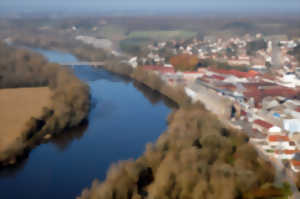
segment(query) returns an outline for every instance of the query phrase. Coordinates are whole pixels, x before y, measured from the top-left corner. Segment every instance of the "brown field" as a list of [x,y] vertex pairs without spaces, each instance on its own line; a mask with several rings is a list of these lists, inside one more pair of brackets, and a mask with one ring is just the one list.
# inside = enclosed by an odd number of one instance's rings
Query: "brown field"
[[18,138],[20,138],[23,131],[27,123],[31,117],[40,117],[42,113],[43,107],[50,107],[50,99],[51,93],[49,87],[39,87],[37,88],[26,88],[4,89],[0,89],[0,155],[14,145]]

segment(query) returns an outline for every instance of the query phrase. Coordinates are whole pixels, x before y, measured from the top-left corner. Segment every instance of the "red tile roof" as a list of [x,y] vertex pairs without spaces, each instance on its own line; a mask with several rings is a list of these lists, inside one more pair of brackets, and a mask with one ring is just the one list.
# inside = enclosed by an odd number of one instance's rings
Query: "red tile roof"
[[292,160],[290,161],[292,165],[296,166],[300,166],[300,161],[294,160]]
[[255,71],[252,70],[247,72],[243,72],[236,70],[227,70],[223,69],[209,68],[210,71],[221,74],[227,75],[231,75],[241,78],[248,78],[257,76],[259,73]]
[[275,78],[271,75],[267,74],[263,74],[262,76],[261,74],[261,77],[269,80],[275,80]]
[[275,153],[278,154],[282,154],[291,155],[299,152],[299,150],[276,150]]
[[280,86],[274,86],[263,89],[259,89],[254,87],[248,89],[243,93],[245,97],[249,98],[253,98],[255,99],[255,103],[258,103],[262,101],[265,97],[269,96],[273,97],[280,96],[288,98],[292,98],[297,96],[300,95],[300,91],[295,89],[292,89]]
[[212,75],[211,78],[216,79],[222,81],[226,78],[225,77],[217,75]]
[[286,154],[294,154],[300,151],[298,150],[284,150],[283,152]]
[[255,82],[243,83],[243,87],[247,89],[247,90],[249,89],[253,89],[257,90],[259,86],[260,87],[269,86],[274,86],[275,84],[267,82],[262,81],[260,82]]
[[291,145],[289,146],[296,146],[295,142],[293,141],[292,140],[289,144]]
[[243,110],[241,110],[241,115],[243,116],[247,116],[247,113]]
[[272,142],[279,142],[290,141],[288,137],[289,136],[274,135],[270,135],[268,138],[269,141]]
[[264,94],[262,95],[269,96],[278,96],[291,97],[296,95],[300,92],[299,91],[292,89],[280,86],[274,86],[274,87],[266,89],[262,89],[261,92]]
[[269,128],[273,127],[273,125],[265,121],[258,119],[254,121],[254,124],[256,124],[263,127],[267,129],[271,129]]
[[188,71],[184,72],[184,74],[203,74],[203,72],[201,71]]
[[218,88],[226,90],[235,91],[237,89],[235,85],[233,84],[227,83],[229,84],[221,84],[217,86]]

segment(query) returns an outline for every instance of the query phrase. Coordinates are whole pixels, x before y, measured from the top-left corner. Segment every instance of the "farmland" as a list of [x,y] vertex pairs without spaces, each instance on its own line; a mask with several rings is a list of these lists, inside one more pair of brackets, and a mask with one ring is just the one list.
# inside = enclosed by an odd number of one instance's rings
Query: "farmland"
[[160,40],[179,39],[187,39],[196,36],[197,34],[196,32],[180,30],[159,30],[155,31],[135,31],[131,32],[128,36],[128,38],[132,39],[135,38],[146,38],[154,40]]
[[27,122],[29,122],[32,117],[37,118],[41,117],[43,112],[43,107],[51,107],[51,90],[47,87],[37,87],[35,88],[24,88],[4,89],[0,89],[0,107],[1,105],[0,120],[1,131],[0,134],[0,160],[2,155],[7,151],[12,150],[20,144],[22,143],[18,141],[21,141],[26,128]]

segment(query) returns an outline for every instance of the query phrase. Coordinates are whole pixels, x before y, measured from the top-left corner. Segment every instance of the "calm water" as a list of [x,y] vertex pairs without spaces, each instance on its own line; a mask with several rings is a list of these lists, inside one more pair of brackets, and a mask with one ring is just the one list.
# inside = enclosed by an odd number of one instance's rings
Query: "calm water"
[[[87,66],[73,68],[77,76],[89,84],[91,90],[93,106],[89,116],[88,123],[64,133],[63,135],[48,143],[40,145],[30,152],[29,156],[23,161],[13,168],[9,168],[0,171],[0,187],[1,199],[22,198],[28,198],[32,199],[39,198],[73,198],[80,194],[83,188],[89,186],[93,179],[97,178],[103,180],[110,165],[119,161],[139,157],[144,151],[146,143],[155,141],[166,128],[166,119],[171,110],[170,102],[155,92],[137,83],[112,74],[102,69],[97,69]],[[37,50],[47,57],[50,61],[65,62],[72,62],[77,60],[72,55],[53,51]]]

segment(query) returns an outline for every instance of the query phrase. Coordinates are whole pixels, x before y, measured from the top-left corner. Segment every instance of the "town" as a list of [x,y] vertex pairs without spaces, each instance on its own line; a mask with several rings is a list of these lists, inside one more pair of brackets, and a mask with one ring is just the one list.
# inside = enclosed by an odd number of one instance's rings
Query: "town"
[[300,172],[300,69],[297,56],[293,52],[299,49],[300,40],[290,40],[284,35],[265,36],[259,33],[255,35],[248,34],[242,37],[223,38],[219,36],[207,36],[200,40],[196,38],[184,41],[173,40],[164,42],[156,42],[147,46],[142,54],[129,60],[132,67],[141,67],[147,71],[152,71],[158,75],[168,84],[172,86],[183,86],[187,95],[195,102],[200,101],[205,105],[206,109],[216,114],[219,118],[235,128],[242,130],[248,134],[250,141],[262,155],[283,168],[294,174]]

